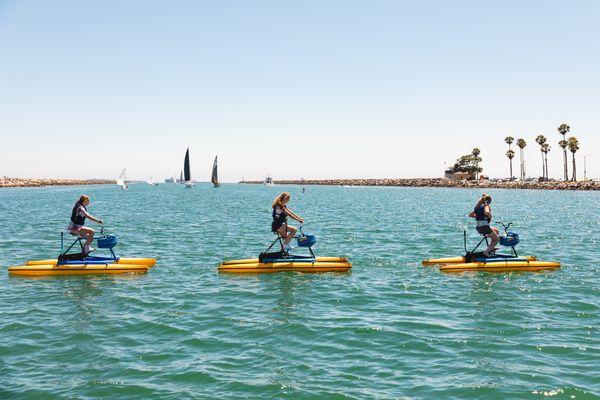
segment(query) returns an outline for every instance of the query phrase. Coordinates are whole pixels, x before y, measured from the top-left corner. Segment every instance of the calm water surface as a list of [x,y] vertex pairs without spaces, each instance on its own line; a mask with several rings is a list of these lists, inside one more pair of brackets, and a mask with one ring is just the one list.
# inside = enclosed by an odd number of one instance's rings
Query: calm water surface
[[[192,189],[165,184],[154,187],[138,184],[123,192],[112,186],[0,190],[0,398],[112,399],[263,398],[313,399],[318,398],[594,399],[600,397],[600,340],[599,249],[600,193],[584,192],[522,191],[491,190],[496,220],[512,221],[522,237],[520,252],[562,262],[565,268],[547,273],[447,275],[419,263],[424,258],[462,254],[462,228],[470,222],[466,216],[481,191],[447,189],[312,187],[271,187],[227,184],[216,190],[204,183]],[[6,266],[57,255],[60,246],[59,233],[67,224],[73,202],[84,192],[92,197],[91,213],[104,219],[109,229],[119,237],[118,255],[156,257],[159,263],[147,275],[31,278],[8,277]],[[307,228],[318,236],[317,254],[348,256],[355,266],[350,274],[217,275],[216,266],[222,259],[255,257],[270,240],[270,201],[282,190],[292,191],[291,207],[308,221]],[[471,228],[470,241],[477,240]]]

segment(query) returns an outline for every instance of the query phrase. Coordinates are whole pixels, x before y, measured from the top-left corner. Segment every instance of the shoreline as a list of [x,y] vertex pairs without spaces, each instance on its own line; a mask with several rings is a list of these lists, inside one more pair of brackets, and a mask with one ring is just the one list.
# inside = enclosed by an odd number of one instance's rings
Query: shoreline
[[53,186],[65,186],[88,185],[110,184],[116,182],[113,180],[89,179],[82,180],[80,179],[44,179],[22,178],[16,178],[2,177],[0,180],[0,188],[36,187]]
[[[334,186],[367,186],[400,187],[441,187],[456,188],[511,189],[557,190],[600,190],[600,182],[589,181],[577,181],[573,182],[555,181],[542,182],[536,181],[525,182],[519,181],[494,182],[485,180],[483,181],[464,181],[452,180],[445,178],[422,178],[396,179],[387,178],[383,179],[335,179],[313,180],[275,180],[274,183],[278,185],[311,185]],[[242,184],[263,184],[263,181],[241,181]]]

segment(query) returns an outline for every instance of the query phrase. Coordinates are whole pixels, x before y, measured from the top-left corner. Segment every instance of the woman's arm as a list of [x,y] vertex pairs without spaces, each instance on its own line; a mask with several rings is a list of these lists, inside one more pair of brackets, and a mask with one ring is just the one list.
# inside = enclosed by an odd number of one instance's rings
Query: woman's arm
[[286,207],[285,206],[284,211],[288,216],[289,216],[297,221],[297,222],[302,223],[305,221],[300,217],[298,216]]
[[103,220],[99,219],[96,218],[87,212],[86,210],[82,209],[82,211],[86,218],[88,218],[93,221],[99,224],[103,224]]
[[469,215],[468,213],[468,217],[475,218],[476,216],[474,211],[472,211]]

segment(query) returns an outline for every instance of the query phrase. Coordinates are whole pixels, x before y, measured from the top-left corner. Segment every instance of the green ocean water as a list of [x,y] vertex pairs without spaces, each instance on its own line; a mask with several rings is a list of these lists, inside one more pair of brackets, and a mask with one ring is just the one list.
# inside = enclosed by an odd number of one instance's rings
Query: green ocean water
[[[565,267],[553,272],[492,274],[472,273],[449,275],[419,264],[423,258],[462,255],[462,229],[473,222],[465,217],[482,191],[434,188],[307,187],[304,194],[299,186],[262,186],[227,184],[215,190],[206,183],[189,190],[179,185],[136,185],[123,192],[115,186],[98,186],[0,190],[0,399],[229,399],[233,398],[348,399],[593,399],[600,398],[600,238],[600,193],[591,192],[491,190],[495,220],[512,221],[522,238],[519,252],[562,262]],[[92,197],[90,213],[104,219],[108,229],[119,237],[118,255],[158,258],[158,263],[147,275],[28,278],[8,277],[6,266],[56,256],[60,247],[60,230],[66,228],[73,203],[84,192]],[[270,202],[283,190],[292,192],[290,207],[307,220],[306,229],[318,236],[317,255],[348,256],[354,265],[350,274],[309,274],[287,273],[242,276],[217,274],[216,267],[224,259],[255,257],[273,237],[270,231]],[[469,229],[470,243],[478,237]]]

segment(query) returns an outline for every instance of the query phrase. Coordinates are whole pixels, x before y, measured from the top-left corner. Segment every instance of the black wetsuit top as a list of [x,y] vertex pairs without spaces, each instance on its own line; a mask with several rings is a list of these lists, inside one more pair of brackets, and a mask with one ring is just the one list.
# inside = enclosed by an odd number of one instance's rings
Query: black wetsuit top
[[71,221],[74,224],[82,226],[85,224],[86,217],[78,214],[79,207],[83,207],[83,208],[87,213],[87,211],[86,207],[82,204],[80,203],[76,203],[72,210]]
[[475,217],[477,222],[476,229],[480,234],[485,235],[492,233],[490,226],[491,218],[485,215],[485,209],[486,203],[482,203],[474,208]]
[[[491,219],[485,215],[485,207],[486,205],[487,204],[483,203],[478,206],[475,207],[474,210],[476,221],[487,221],[488,225],[491,221]],[[485,225],[480,223],[477,225],[480,226]]]
[[[285,212],[285,207],[283,208],[279,208],[281,207],[277,206],[273,208],[272,216],[273,220],[272,225],[272,231],[275,232],[282,226],[287,223],[287,215]],[[278,210],[281,212],[277,213],[277,211]]]

